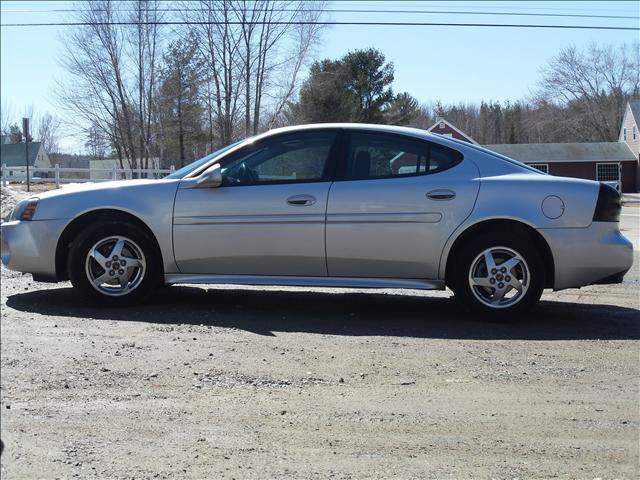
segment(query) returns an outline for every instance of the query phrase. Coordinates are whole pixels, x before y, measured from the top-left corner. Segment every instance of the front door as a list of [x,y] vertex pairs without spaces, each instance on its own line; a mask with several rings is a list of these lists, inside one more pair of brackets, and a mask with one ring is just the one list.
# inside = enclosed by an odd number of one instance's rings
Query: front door
[[329,276],[418,279],[437,279],[441,253],[447,239],[471,212],[479,189],[478,171],[474,163],[464,160],[459,152],[444,146],[416,138],[373,132],[350,133],[345,169],[341,180],[337,180],[331,188],[327,213],[326,242],[328,272]]
[[174,210],[174,252],[177,265],[182,273],[246,275],[326,276],[324,225],[328,192],[330,187],[329,174],[333,148],[337,135],[335,130],[300,132],[272,137],[234,153],[221,161],[223,184],[217,188],[191,188],[193,183],[186,182],[178,189]]

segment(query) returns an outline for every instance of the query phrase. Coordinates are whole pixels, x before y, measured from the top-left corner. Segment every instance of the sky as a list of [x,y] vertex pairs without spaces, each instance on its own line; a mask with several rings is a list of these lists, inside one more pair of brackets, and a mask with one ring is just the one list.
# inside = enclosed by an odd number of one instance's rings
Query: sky
[[[567,29],[419,26],[329,26],[315,52],[317,58],[339,58],[350,50],[373,47],[379,49],[395,67],[394,92],[406,91],[422,102],[440,101],[446,103],[519,100],[528,97],[540,76],[540,69],[562,48],[571,44],[584,49],[591,43],[606,44],[638,41],[639,32],[628,30],[573,30]],[[336,21],[373,21],[468,23],[517,23],[640,27],[640,1],[419,1],[397,0],[329,1],[328,9],[411,10],[415,13],[359,13],[329,12],[329,19]],[[56,101],[54,93],[56,82],[64,79],[65,73],[58,61],[69,26],[41,27],[0,27],[0,95],[3,105],[9,105],[18,122],[28,106],[39,112],[48,112],[69,117]],[[0,23],[27,23],[71,21],[72,13],[54,11],[74,8],[70,1],[17,1],[1,0],[0,5]],[[496,12],[567,15],[603,15],[627,17],[621,18],[548,17],[496,15]],[[80,152],[82,141],[65,134],[60,142],[66,152]],[[433,12],[465,11],[483,13],[479,15],[444,13],[416,13],[415,10]]]

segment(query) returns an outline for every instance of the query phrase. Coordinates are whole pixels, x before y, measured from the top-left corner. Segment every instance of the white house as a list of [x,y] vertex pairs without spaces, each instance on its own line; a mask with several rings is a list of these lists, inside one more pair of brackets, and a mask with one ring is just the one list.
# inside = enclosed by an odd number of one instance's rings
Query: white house
[[636,183],[637,191],[640,191],[640,100],[634,100],[628,102],[626,106],[619,137],[619,141],[626,143],[636,159]]
[[[3,135],[0,141],[0,165],[5,165],[8,167],[25,167],[17,170],[15,168],[8,172],[8,176],[12,180],[26,180],[26,160],[25,143],[8,143],[8,137]],[[29,177],[31,179],[38,177],[46,177],[47,173],[38,172],[38,167],[43,168],[51,168],[51,162],[41,142],[30,142],[28,147],[29,153],[29,157],[28,161],[30,170]]]

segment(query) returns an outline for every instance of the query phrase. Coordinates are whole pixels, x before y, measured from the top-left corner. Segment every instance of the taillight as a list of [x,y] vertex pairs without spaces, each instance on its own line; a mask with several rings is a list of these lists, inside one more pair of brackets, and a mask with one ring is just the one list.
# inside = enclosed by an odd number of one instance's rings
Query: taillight
[[604,183],[600,183],[599,194],[593,217],[593,221],[602,222],[619,222],[622,205],[621,204],[621,197],[616,189]]

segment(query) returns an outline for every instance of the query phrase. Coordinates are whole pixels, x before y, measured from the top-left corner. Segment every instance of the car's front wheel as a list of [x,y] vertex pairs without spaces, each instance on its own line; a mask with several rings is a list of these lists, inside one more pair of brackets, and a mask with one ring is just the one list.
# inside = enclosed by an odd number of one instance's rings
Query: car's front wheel
[[94,302],[107,306],[116,306],[127,305],[141,301],[156,285],[161,272],[159,255],[153,241],[145,231],[132,224],[113,221],[92,226],[83,231],[73,242],[69,256],[68,270],[70,279],[73,285],[81,294]]
[[524,235],[505,233],[501,234],[485,234],[474,238],[465,244],[459,252],[452,271],[453,277],[451,285],[457,299],[466,306],[485,315],[486,319],[512,319],[514,315],[530,310],[540,298],[545,284],[545,272],[544,263],[533,243]]

